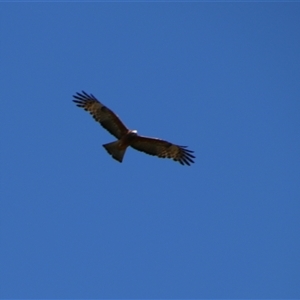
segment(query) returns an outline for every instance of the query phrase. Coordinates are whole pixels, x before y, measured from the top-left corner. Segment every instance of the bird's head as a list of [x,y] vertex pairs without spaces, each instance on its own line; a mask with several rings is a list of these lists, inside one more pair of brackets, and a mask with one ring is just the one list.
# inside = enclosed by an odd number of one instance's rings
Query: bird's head
[[137,130],[132,130],[128,133],[132,136],[136,136],[137,134]]

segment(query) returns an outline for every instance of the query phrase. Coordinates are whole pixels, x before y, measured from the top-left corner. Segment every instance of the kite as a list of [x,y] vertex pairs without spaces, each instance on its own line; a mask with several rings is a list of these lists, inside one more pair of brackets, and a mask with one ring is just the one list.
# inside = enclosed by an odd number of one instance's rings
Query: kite
[[122,162],[126,149],[130,146],[135,149],[144,153],[162,158],[169,158],[180,163],[182,165],[189,165],[195,162],[192,160],[196,157],[191,154],[195,151],[188,150],[186,146],[180,146],[161,139],[142,136],[137,134],[137,130],[129,130],[115,113],[107,107],[102,104],[96,97],[91,94],[90,95],[83,91],[80,93],[77,92],[74,96],[73,102],[75,102],[77,106],[82,108],[90,113],[94,119],[98,122],[110,133],[117,138],[117,141],[102,145],[110,155],[117,161]]

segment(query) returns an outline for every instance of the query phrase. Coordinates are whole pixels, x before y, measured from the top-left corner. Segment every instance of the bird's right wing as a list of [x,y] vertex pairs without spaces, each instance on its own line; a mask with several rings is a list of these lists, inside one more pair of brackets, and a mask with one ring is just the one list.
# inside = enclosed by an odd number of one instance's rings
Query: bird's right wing
[[89,112],[97,122],[98,122],[109,132],[114,136],[119,139],[128,132],[128,129],[114,112],[105,106],[96,99],[96,97],[91,94],[89,95],[85,92],[83,90],[81,94],[77,92],[74,96],[74,101],[78,107],[80,107]]

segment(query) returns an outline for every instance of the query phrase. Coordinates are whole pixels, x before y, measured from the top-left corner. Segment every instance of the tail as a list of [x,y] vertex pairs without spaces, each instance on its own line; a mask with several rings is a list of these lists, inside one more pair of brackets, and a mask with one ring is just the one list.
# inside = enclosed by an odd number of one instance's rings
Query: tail
[[111,143],[105,144],[103,146],[110,155],[112,155],[113,158],[120,162],[122,162],[127,147],[120,147],[120,141],[116,141]]

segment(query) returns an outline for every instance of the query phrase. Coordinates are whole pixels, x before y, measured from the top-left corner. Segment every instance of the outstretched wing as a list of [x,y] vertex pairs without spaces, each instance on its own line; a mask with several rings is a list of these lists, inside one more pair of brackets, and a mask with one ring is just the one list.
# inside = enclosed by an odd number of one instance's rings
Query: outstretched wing
[[178,162],[183,165],[189,165],[195,162],[192,160],[196,157],[192,155],[193,151],[187,149],[186,150],[187,146],[179,146],[160,139],[138,136],[130,144],[135,150],[141,151],[145,153],[163,158],[170,158]]
[[114,136],[119,139],[128,132],[127,128],[122,122],[116,114],[97,100],[96,97],[91,94],[89,96],[86,92],[82,91],[82,93],[77,93],[73,96],[75,100],[73,100],[77,106],[82,108],[90,113],[96,121],[100,123],[104,128]]

